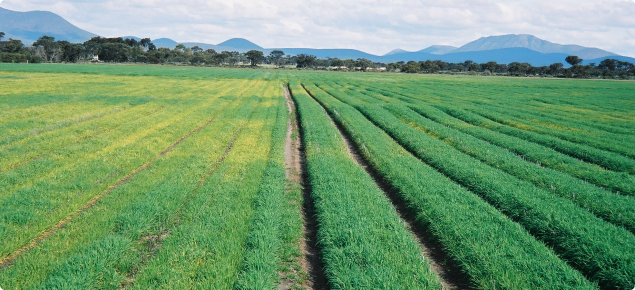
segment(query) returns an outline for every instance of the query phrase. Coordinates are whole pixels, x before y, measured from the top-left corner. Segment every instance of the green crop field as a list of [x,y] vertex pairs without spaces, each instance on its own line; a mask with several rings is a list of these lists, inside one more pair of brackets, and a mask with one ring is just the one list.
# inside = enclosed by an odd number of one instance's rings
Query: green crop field
[[0,64],[0,289],[588,289],[633,289],[635,285],[635,82],[375,73],[351,73],[266,69],[238,69],[121,65],[46,65]]

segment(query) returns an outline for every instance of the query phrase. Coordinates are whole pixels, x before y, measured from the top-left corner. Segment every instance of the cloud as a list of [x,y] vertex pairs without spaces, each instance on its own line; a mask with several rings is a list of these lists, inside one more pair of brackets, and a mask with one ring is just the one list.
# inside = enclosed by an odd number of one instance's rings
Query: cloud
[[377,54],[383,54],[397,47],[408,50],[418,50],[434,44],[445,44],[459,46],[483,36],[517,33],[533,34],[549,41],[566,44],[572,43],[596,47],[632,56],[635,25],[635,0],[535,0],[515,1],[493,0],[448,0],[444,1],[430,0],[351,0],[347,1],[335,0],[191,0],[187,2],[164,0],[0,0],[4,8],[21,11],[36,10],[48,10],[59,14],[83,29],[105,36],[169,37],[179,41],[218,43],[233,37],[244,37],[264,47],[283,47],[296,46],[322,48],[354,48]]

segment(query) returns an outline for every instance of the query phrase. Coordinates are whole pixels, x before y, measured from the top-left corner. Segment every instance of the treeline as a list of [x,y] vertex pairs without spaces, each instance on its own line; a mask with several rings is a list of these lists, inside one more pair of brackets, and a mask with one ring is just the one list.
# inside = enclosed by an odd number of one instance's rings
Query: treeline
[[[218,66],[223,65],[240,65],[248,63],[254,65],[263,63],[294,64],[297,57],[288,58],[282,61],[283,51],[273,51],[270,55],[266,56],[260,51],[253,50],[246,53],[242,53],[235,51],[226,51],[218,52],[213,49],[205,50],[197,46],[189,47],[179,43],[174,49],[158,48],[152,42],[150,38],[144,38],[139,40],[127,38],[112,38],[94,37],[83,43],[70,43],[66,41],[59,41],[51,36],[42,36],[30,46],[26,46],[21,40],[0,41],[0,61],[7,63],[20,63],[24,62],[37,63],[43,62],[50,63],[104,62],[115,63],[181,64]],[[4,37],[4,33],[0,32],[0,40]]]
[[391,63],[387,65],[387,70],[392,71],[399,71],[407,73],[464,73],[478,75],[532,76],[574,78],[620,78],[625,79],[635,77],[635,65],[629,62],[621,61],[614,59],[605,59],[598,64],[592,63],[585,65],[581,65],[582,60],[576,56],[569,56],[564,60],[572,66],[566,69],[562,63],[555,63],[548,66],[533,66],[528,63],[513,62],[509,64],[502,64],[492,61],[480,64],[469,60],[462,63],[449,63],[441,61],[426,61],[416,62],[412,61],[408,62]]
[[[293,66],[298,68],[324,70],[371,71],[434,74],[461,74],[484,75],[557,77],[568,78],[611,78],[628,79],[635,78],[635,64],[614,59],[606,59],[597,64],[580,65],[583,60],[576,56],[569,56],[564,60],[571,66],[566,68],[563,63],[555,63],[548,66],[533,66],[528,63],[513,62],[508,64],[500,64],[496,62],[478,63],[468,60],[461,63],[451,63],[438,60],[415,61],[388,63],[373,62],[367,59],[361,58],[355,60],[351,59],[326,58],[320,59],[312,55],[302,54],[291,56],[277,49],[264,56],[263,51],[253,50],[243,53],[235,51],[226,51],[218,52],[213,49],[203,49],[197,46],[189,47],[179,43],[174,49],[156,47],[149,38],[137,39],[109,38],[95,37],[83,43],[70,43],[66,41],[57,41],[52,36],[43,36],[30,46],[26,46],[19,40],[0,41],[0,61],[12,63],[26,62],[35,63],[46,62],[55,63],[96,62],[125,63],[171,64],[184,65],[223,66],[249,65],[254,66],[265,63],[282,67]],[[4,33],[0,32],[0,40],[4,37]]]

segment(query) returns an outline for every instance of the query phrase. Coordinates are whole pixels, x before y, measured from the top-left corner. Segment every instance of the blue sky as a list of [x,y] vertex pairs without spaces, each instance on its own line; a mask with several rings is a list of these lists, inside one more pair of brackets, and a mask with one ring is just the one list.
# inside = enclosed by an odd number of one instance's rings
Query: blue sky
[[624,55],[635,56],[635,0],[444,0],[390,0],[386,1],[364,0],[192,0],[184,1],[158,0],[0,0],[0,7],[18,11],[45,10],[55,12],[81,28],[103,36],[134,36],[155,38],[168,37],[180,42],[196,41],[215,44],[234,37],[244,37],[264,47],[354,48],[377,54],[384,54],[396,48],[414,51],[438,44],[459,46],[483,36],[510,34],[533,34],[540,38],[562,44],[576,44],[601,48]]

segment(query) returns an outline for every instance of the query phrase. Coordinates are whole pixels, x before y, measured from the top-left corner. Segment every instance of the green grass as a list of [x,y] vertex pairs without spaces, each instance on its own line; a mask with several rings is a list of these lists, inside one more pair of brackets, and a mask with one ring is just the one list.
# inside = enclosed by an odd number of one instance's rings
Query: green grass
[[550,250],[530,236],[527,232],[474,194],[456,184],[432,168],[422,163],[365,118],[362,114],[312,85],[306,85],[308,89],[346,129],[369,161],[397,190],[401,197],[416,216],[418,222],[424,228],[428,228],[454,261],[468,276],[473,288],[482,289],[593,289],[594,285],[583,278],[581,274],[568,266]]
[[[12,263],[0,267],[0,287],[7,289],[274,289],[289,281],[300,287],[309,278],[302,267],[302,202],[314,205],[317,224],[317,247],[329,288],[439,289],[442,284],[411,231],[420,231],[448,257],[439,264],[467,278],[470,287],[484,289],[633,289],[635,273],[635,197],[635,102],[633,82],[375,73],[322,72],[295,70],[127,65],[0,64],[0,241],[0,261]],[[303,200],[303,190],[285,179],[284,141],[289,118],[281,86],[289,81],[297,104],[306,159],[308,200]],[[374,180],[348,153],[339,130],[347,134],[379,180]],[[415,226],[412,230],[402,222],[392,202],[400,203]],[[376,183],[390,187],[389,199]]]
[[290,87],[294,98],[298,106],[306,151],[307,165],[307,174],[310,181],[311,195],[315,204],[315,214],[318,222],[317,239],[326,277],[331,289],[354,289],[371,288],[394,289],[440,289],[440,284],[426,261],[421,254],[422,250],[413,237],[406,229],[388,199],[371,178],[352,158],[347,152],[341,136],[335,126],[317,102],[310,97],[298,83],[292,82]]

